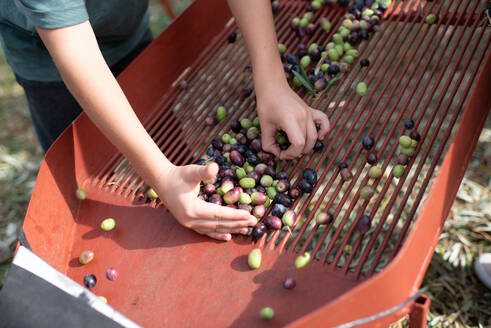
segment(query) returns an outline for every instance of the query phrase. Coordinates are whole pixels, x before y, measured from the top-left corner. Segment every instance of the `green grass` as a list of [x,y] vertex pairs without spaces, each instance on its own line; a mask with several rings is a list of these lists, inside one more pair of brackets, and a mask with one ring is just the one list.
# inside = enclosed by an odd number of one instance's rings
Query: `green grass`
[[[489,186],[491,185],[491,121],[488,117],[486,125],[467,171],[456,201],[449,216],[427,273],[424,279],[423,286],[431,297],[431,312],[429,316],[429,327],[491,327],[491,291],[487,290],[478,280],[473,271],[472,264],[475,257],[484,252],[491,252],[491,195]],[[36,138],[25,99],[21,87],[15,83],[15,79],[3,56],[0,51],[0,287],[3,282],[8,269],[16,242],[16,232],[22,223],[36,176],[43,154]],[[151,28],[154,35],[158,35],[170,21],[156,0],[151,2]],[[178,12],[183,9],[189,1],[177,1]],[[400,326],[407,325],[401,322]]]

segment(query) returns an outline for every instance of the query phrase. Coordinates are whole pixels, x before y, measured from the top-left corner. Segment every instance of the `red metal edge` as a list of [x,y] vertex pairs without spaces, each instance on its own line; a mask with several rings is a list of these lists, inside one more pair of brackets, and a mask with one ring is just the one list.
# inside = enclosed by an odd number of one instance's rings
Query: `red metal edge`
[[[401,250],[389,265],[382,271],[345,294],[335,299],[323,307],[292,323],[287,327],[333,327],[378,313],[400,304],[415,294],[420,286],[431,259],[445,220],[454,201],[467,167],[491,106],[491,54],[489,54],[470,97],[458,128],[447,152],[418,218],[415,222],[413,228]],[[376,327],[383,323],[393,322],[410,311],[412,304],[402,310],[393,313],[379,320],[359,327]]]

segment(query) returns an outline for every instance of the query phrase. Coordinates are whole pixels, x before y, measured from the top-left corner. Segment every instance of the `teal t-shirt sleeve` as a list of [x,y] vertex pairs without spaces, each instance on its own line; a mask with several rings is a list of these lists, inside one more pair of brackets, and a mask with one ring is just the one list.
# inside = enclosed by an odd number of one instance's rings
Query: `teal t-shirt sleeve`
[[48,29],[54,29],[78,24],[88,20],[89,16],[86,7],[85,0],[14,0],[15,5],[22,14],[26,16],[30,23],[37,27]]

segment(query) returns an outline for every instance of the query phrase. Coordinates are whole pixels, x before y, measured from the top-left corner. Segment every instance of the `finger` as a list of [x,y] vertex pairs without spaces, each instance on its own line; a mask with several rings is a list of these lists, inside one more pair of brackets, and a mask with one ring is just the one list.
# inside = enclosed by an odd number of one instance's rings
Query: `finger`
[[230,222],[239,221],[244,221],[251,224],[251,226],[257,224],[257,219],[248,212],[249,211],[243,210],[235,209],[206,202],[202,201],[196,212],[196,216],[202,219],[205,219],[217,221],[232,221]]
[[189,182],[196,182],[203,181],[211,179],[217,175],[219,168],[216,163],[212,163],[206,166],[200,165],[188,165],[184,166],[185,171],[184,179]]
[[307,131],[306,142],[303,150],[303,154],[307,154],[314,147],[316,140],[317,142],[318,136],[317,131],[313,120],[309,119],[307,123]]
[[262,134],[261,141],[262,147],[264,151],[269,152],[275,155],[275,156],[279,156],[279,155],[281,151],[275,140],[276,134],[276,130],[274,126],[270,125],[269,126],[265,125],[265,126],[261,125],[261,136]]
[[322,112],[318,110],[312,109],[312,117],[314,122],[320,126],[320,128],[318,132],[318,138],[323,141],[330,129],[330,123],[327,115]]
[[221,229],[217,229],[216,232],[223,233],[240,234],[246,235],[249,233],[249,229],[247,228],[243,228],[227,229],[219,228]]
[[231,234],[227,233],[213,232],[208,232],[210,233],[206,233],[206,235],[214,239],[225,241],[230,241],[231,239]]
[[299,156],[304,148],[305,144],[305,137],[306,139],[305,131],[302,131],[299,125],[295,124],[284,128],[289,140],[291,145],[284,151],[280,152],[280,159],[286,159],[290,160]]

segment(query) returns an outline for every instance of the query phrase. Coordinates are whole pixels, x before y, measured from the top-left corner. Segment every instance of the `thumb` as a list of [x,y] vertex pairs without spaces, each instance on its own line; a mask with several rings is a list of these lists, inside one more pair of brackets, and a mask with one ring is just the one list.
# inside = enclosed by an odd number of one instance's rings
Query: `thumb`
[[212,163],[206,166],[192,164],[187,166],[186,174],[185,179],[192,182],[204,181],[212,179],[217,175],[219,168],[216,163]]

